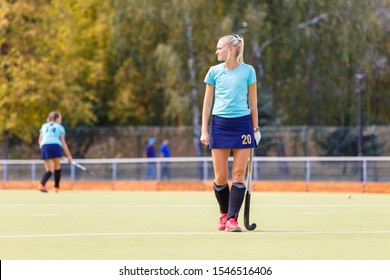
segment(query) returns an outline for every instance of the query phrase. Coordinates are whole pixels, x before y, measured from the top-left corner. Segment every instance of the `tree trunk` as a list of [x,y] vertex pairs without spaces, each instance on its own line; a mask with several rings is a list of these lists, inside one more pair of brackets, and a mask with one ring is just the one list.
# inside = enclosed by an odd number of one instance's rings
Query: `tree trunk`
[[8,159],[9,151],[9,137],[7,132],[6,131],[3,135],[3,159]]
[[191,90],[190,96],[192,105],[193,121],[193,142],[196,156],[202,156],[202,152],[200,140],[200,130],[201,130],[199,121],[200,115],[200,111],[198,105],[197,99],[198,93],[196,79],[195,57],[193,43],[193,33],[192,31],[193,27],[191,21],[191,16],[190,11],[188,11],[185,18],[186,24],[186,33],[188,48],[188,69],[190,78]]

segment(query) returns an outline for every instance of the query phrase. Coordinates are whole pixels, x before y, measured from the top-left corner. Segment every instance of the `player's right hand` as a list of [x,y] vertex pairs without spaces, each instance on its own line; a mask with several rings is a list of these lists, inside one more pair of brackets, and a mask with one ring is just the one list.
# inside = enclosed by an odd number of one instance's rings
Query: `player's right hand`
[[200,140],[203,145],[209,145],[209,134],[205,132],[201,134]]

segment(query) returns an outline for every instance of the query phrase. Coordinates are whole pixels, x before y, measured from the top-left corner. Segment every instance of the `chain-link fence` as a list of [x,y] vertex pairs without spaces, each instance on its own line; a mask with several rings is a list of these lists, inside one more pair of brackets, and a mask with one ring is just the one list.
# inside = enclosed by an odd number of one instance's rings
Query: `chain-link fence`
[[[254,157],[253,170],[253,181],[290,181],[309,182],[313,181],[320,182],[328,181],[339,182],[390,182],[390,157],[259,157]],[[65,164],[61,165],[62,173],[62,179],[66,181],[137,181],[141,180],[174,181],[211,181],[214,176],[212,160],[210,157],[174,157],[170,158],[132,158],[120,159],[116,158],[106,159],[82,159],[78,160],[89,172],[80,169],[73,165]],[[37,181],[44,172],[44,166],[42,160],[0,160],[0,181]],[[148,175],[148,165],[152,165],[153,171],[151,176]],[[229,171],[232,167],[233,158],[229,158]]]
[[[172,157],[186,157],[197,156],[194,145],[201,145],[191,126],[177,127],[160,127],[139,126],[135,127],[80,127],[67,130],[66,140],[75,158],[136,158],[143,157],[144,149],[150,137],[155,137],[157,152],[159,146],[166,137],[170,140],[171,151]],[[324,127],[294,126],[292,127],[266,127],[262,129],[262,139],[260,145],[255,151],[256,156],[281,156],[285,157],[306,156],[356,156],[358,149],[358,127]],[[388,142],[390,138],[390,126],[367,126],[363,132],[363,156],[386,156],[390,154]],[[37,141],[38,134],[31,142],[25,142],[13,136],[2,141],[2,159],[34,159],[39,158],[39,147]],[[207,148],[201,146],[202,156],[209,156],[210,152]]]

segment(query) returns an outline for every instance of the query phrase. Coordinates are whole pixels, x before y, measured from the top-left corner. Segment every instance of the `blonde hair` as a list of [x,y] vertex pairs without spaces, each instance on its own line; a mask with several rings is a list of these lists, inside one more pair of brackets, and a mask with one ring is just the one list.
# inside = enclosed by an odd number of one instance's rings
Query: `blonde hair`
[[51,122],[55,121],[62,116],[61,115],[58,111],[53,111],[49,113],[47,120],[47,122]]
[[[237,63],[244,63],[243,52],[244,54],[244,39],[242,36],[235,34],[229,34],[231,35],[226,35],[221,38],[222,40],[226,41],[227,45],[230,47],[234,47],[235,51],[235,55],[237,60]],[[227,59],[231,58],[230,57],[230,52],[229,54]]]

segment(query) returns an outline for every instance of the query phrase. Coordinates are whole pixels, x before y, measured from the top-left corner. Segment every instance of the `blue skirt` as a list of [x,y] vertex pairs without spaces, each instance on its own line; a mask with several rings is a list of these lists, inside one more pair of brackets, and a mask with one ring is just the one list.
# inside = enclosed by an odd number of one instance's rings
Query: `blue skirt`
[[62,147],[60,145],[56,144],[46,144],[42,146],[41,151],[41,159],[44,160],[63,157]]
[[216,116],[212,116],[211,127],[210,140],[209,149],[220,148],[230,149],[251,148],[255,148],[256,146],[251,116],[247,115],[242,117],[232,118],[225,118]]

